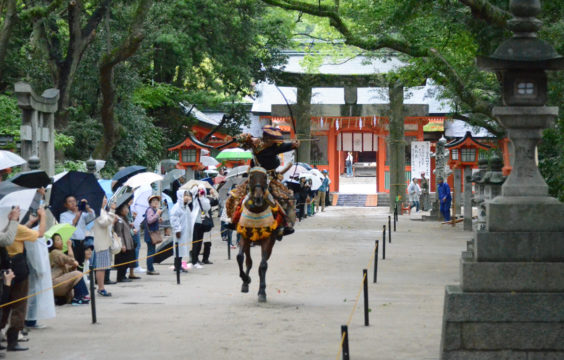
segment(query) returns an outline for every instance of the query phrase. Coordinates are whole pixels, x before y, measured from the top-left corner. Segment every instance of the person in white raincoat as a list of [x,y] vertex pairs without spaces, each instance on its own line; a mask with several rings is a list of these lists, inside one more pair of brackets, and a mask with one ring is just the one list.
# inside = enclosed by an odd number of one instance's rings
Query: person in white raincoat
[[[175,272],[181,264],[183,256],[187,258],[189,256],[190,244],[192,240],[194,223],[192,213],[192,194],[188,191],[183,189],[177,191],[177,201],[170,211],[170,221],[173,234],[173,238],[175,262]],[[176,244],[178,244],[178,261],[176,255]],[[181,270],[186,271],[185,267],[182,266]]]
[[211,207],[209,201],[206,197],[206,190],[202,186],[198,187],[194,186],[190,191],[193,199],[191,212],[193,231],[192,240],[191,263],[187,265],[189,270],[193,268],[198,269],[202,268],[202,267],[198,260],[202,245],[204,234],[202,227],[202,220],[201,211],[205,212],[209,211]]
[[25,322],[26,327],[38,328],[43,326],[37,323],[38,320],[53,318],[56,316],[54,298],[52,286],[51,267],[49,259],[49,253],[45,238],[41,237],[34,242],[25,242],[26,259],[29,267],[29,288],[28,295],[37,294],[28,300],[26,317]]

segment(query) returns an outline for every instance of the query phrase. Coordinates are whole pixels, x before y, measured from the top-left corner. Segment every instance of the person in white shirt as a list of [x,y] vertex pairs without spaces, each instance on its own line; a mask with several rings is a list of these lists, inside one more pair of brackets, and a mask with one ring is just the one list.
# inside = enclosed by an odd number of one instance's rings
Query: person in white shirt
[[409,199],[411,203],[410,206],[409,211],[411,211],[411,208],[416,207],[416,212],[419,212],[419,198],[421,194],[421,190],[418,184],[417,183],[417,179],[413,177],[413,180],[408,187],[408,191]]
[[65,202],[64,206],[68,210],[60,214],[60,223],[66,223],[70,224],[76,228],[75,232],[71,236],[73,251],[76,260],[81,268],[83,266],[84,258],[84,242],[87,232],[86,225],[95,219],[95,213],[88,204],[87,200],[83,199],[82,198],[80,206],[78,205],[75,196],[70,195],[65,198]]

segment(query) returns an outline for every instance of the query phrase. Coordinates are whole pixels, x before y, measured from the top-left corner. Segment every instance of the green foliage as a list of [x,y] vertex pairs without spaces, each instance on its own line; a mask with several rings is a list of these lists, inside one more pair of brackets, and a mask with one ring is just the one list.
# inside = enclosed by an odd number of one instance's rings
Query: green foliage
[[63,151],[68,148],[74,145],[74,137],[66,135],[65,134],[56,132],[55,135],[55,149],[59,151]]
[[85,172],[87,171],[86,164],[84,161],[76,160],[67,160],[63,161],[56,161],[55,164],[55,173],[59,173],[69,171],[80,171]]
[[0,135],[9,136],[14,136],[14,142],[5,147],[8,149],[14,149],[17,141],[19,141],[20,135],[21,115],[21,111],[18,106],[15,97],[11,94],[6,94],[4,95],[0,94],[0,114],[2,114],[0,118]]

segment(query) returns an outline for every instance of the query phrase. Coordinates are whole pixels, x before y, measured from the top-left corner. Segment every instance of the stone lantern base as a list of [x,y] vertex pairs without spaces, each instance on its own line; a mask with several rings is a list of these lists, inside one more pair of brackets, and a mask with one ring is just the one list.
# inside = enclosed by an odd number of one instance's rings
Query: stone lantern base
[[[546,187],[534,163],[533,152],[536,139],[540,139],[540,131],[518,132],[510,128],[510,134],[519,135],[512,139],[517,148],[514,170],[502,188],[502,194],[486,204],[486,230],[476,232],[466,251],[462,254],[460,270],[460,285],[446,287],[441,346],[441,359],[520,360],[549,360],[564,359],[564,204],[542,193]],[[551,109],[547,109],[549,116],[555,112]],[[537,115],[545,109],[536,109]],[[501,121],[507,120],[501,113]],[[524,196],[514,196],[520,193]]]

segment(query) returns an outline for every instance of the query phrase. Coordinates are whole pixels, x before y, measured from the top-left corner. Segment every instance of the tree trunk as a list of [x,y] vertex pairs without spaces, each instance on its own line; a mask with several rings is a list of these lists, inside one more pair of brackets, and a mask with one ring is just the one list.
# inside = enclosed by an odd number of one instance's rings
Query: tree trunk
[[401,196],[400,203],[404,201],[406,188],[405,179],[405,151],[404,128],[404,117],[403,104],[404,96],[402,83],[393,83],[389,88],[390,109],[389,124],[389,135],[388,142],[390,177],[390,211],[393,212],[397,195]]
[[10,37],[13,26],[17,19],[16,4],[16,0],[7,0],[7,4],[6,11],[0,34],[0,82],[3,82],[5,64],[4,64]]
[[115,66],[133,56],[138,49],[144,37],[143,28],[144,21],[152,5],[152,0],[139,0],[136,12],[128,36],[122,41],[120,45],[110,50],[102,59],[99,70],[102,99],[101,118],[103,126],[103,135],[95,149],[95,156],[102,159],[107,159],[110,155],[118,139],[114,118],[115,92],[113,81],[114,70]]
[[[311,105],[312,87],[308,84],[300,84],[297,89],[296,124],[296,137],[299,139],[307,139],[311,137]],[[297,153],[297,161],[309,164],[310,160],[311,143],[308,141],[304,141],[300,143]]]

